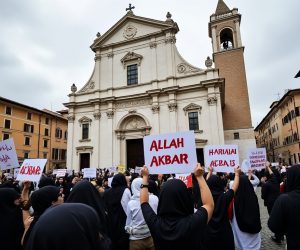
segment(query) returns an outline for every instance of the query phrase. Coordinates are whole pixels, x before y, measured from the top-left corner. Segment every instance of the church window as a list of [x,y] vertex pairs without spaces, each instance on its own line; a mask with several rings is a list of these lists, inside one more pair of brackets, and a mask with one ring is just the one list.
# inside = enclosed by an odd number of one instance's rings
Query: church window
[[228,50],[233,48],[234,47],[233,36],[232,30],[228,28],[226,28],[222,30],[220,34],[220,40],[221,50]]
[[240,137],[239,132],[235,132],[234,135],[234,139],[236,140],[240,139]]
[[127,85],[131,85],[139,83],[138,82],[138,69],[137,64],[132,64],[134,65],[128,65],[127,68]]
[[85,123],[87,124],[82,124],[82,140],[88,139],[89,137],[89,124]]
[[189,125],[189,130],[199,130],[198,114],[198,112],[190,112],[188,113]]

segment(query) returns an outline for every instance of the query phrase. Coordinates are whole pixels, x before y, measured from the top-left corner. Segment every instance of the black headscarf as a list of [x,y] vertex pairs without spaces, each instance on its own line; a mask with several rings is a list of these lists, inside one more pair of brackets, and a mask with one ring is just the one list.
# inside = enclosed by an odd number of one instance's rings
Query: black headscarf
[[191,195],[186,186],[181,180],[174,179],[169,180],[163,185],[158,205],[158,216],[172,218],[177,218],[187,216],[194,213],[194,208],[193,201]]
[[239,186],[234,199],[234,206],[236,219],[240,230],[249,233],[254,234],[260,232],[261,228],[260,214],[258,200],[252,185],[247,176],[241,176],[240,179]]
[[287,171],[287,177],[286,188],[287,192],[295,191],[299,192],[300,190],[300,164],[290,167]]
[[97,213],[93,208],[84,204],[74,203],[67,204],[63,204],[49,208],[40,218],[36,224],[31,234],[27,245],[26,250],[51,250],[55,249],[74,250],[78,250],[82,249],[89,250],[102,250],[101,235],[98,228],[99,220]]
[[13,203],[16,199],[20,198],[20,194],[12,188],[0,188],[0,241],[1,249],[10,250],[17,250],[21,249],[21,240],[24,228],[23,226],[22,213],[21,208],[17,206]]
[[158,187],[155,181],[150,179],[149,180],[149,188],[148,188],[150,193],[154,194],[155,196],[159,197],[159,192]]
[[25,234],[23,242],[23,246],[26,247],[29,237],[32,231],[40,216],[51,206],[52,206],[52,202],[54,202],[58,200],[58,196],[60,191],[58,187],[52,186],[45,186],[33,192],[30,198],[31,205],[34,210],[33,216],[34,218]]
[[66,203],[82,203],[90,206],[94,208],[98,214],[100,222],[99,227],[100,225],[100,231],[103,235],[103,233],[107,233],[107,219],[105,214],[104,203],[102,198],[97,190],[90,182],[86,181],[79,181],[73,188],[67,200],[66,199]]
[[47,186],[55,186],[55,183],[53,179],[49,177],[43,176],[42,176],[38,185],[39,189],[40,188]]
[[219,176],[215,175],[211,175],[207,181],[208,188],[209,187],[213,197],[215,206],[214,209],[213,216],[209,224],[210,228],[211,231],[215,233],[219,231],[226,218],[227,212],[226,201],[223,195],[221,194],[224,194],[224,186],[222,181]]

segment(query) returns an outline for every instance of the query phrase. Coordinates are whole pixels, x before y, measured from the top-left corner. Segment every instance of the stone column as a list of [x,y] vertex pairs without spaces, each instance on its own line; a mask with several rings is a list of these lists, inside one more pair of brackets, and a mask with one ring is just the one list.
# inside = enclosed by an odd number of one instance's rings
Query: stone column
[[95,167],[100,168],[100,156],[101,158],[100,151],[100,138],[101,140],[100,133],[101,135],[100,126],[100,121],[101,115],[100,110],[100,106],[99,104],[95,104],[94,109],[94,114],[93,112],[94,120],[93,135],[93,140],[95,140],[94,145],[94,151],[95,153],[93,155],[93,163]]

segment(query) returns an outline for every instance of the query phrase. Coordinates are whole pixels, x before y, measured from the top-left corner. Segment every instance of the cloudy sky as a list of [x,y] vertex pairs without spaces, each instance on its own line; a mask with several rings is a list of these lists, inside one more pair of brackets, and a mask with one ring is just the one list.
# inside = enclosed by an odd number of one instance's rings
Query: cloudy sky
[[[67,102],[71,84],[74,83],[80,88],[86,83],[93,69],[94,61],[94,54],[89,48],[96,36],[97,31],[102,34],[126,14],[125,9],[130,1],[135,7],[134,14],[165,21],[167,11],[171,12],[173,20],[178,23],[180,31],[177,35],[177,46],[182,56],[190,63],[201,68],[205,68],[204,63],[206,57],[211,56],[212,50],[207,27],[210,15],[215,11],[217,0],[190,0],[186,1],[172,0],[131,1],[116,0],[0,0],[0,83],[1,89],[0,96],[38,108],[46,108],[56,111],[64,108],[62,103]],[[269,111],[269,105],[283,95],[286,89],[299,88],[300,84],[300,78],[294,79],[295,74],[300,70],[300,34],[299,30],[300,18],[299,12],[300,6],[300,0],[270,0],[266,1],[256,0],[224,0],[230,8],[237,7],[242,15],[241,31],[242,35],[242,41],[245,47],[245,58],[253,124],[254,128]]]

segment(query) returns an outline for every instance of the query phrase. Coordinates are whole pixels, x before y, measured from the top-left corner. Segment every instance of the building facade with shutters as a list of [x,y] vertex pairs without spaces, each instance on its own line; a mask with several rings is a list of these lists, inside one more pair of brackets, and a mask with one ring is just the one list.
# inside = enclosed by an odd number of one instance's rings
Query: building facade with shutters
[[300,162],[300,143],[299,139],[300,123],[300,89],[295,89],[291,90],[288,90],[284,96],[278,101],[273,102],[268,113],[255,129],[257,147],[265,147],[269,161],[283,163],[291,165],[296,164]]
[[31,158],[42,158],[47,159],[46,171],[56,168],[61,168],[66,167],[67,145],[67,129],[68,123],[67,119],[58,113],[47,110],[40,110],[14,101],[1,97],[0,98],[0,140],[13,138],[20,165],[24,159]]
[[[203,153],[204,145],[230,143],[239,144],[242,159],[248,147],[255,147],[254,133],[251,123],[245,68],[243,62],[243,48],[241,43],[239,27],[241,17],[236,9],[230,10],[223,1],[219,1],[215,14],[210,17],[209,32],[213,46],[213,60],[209,56],[205,62],[206,68],[202,69],[194,66],[189,63],[181,56],[176,47],[176,33],[180,30],[169,12],[164,21],[156,20],[135,15],[131,9],[124,16],[103,35],[98,34],[91,47],[95,55],[95,65],[92,73],[86,84],[80,88],[72,85],[69,100],[65,105],[69,109],[68,116],[68,152],[67,163],[68,167],[77,170],[88,167],[105,168],[121,164],[130,167],[140,166],[144,164],[143,139],[144,135],[168,133],[191,130],[195,132],[197,155],[199,161],[204,164]],[[237,76],[228,75],[228,70],[232,70]],[[238,110],[235,106],[238,101],[242,105]],[[227,65],[230,61],[234,65]],[[217,67],[213,67],[213,61]]]

